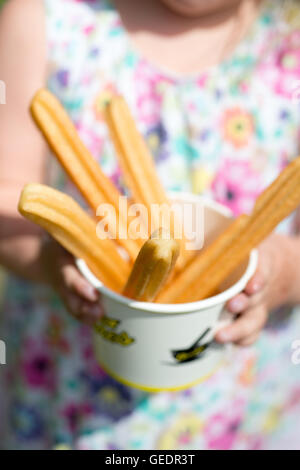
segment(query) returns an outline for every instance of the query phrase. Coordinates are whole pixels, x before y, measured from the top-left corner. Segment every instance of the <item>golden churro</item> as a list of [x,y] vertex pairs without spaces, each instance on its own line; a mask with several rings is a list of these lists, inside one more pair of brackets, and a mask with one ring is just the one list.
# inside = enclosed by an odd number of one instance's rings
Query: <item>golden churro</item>
[[135,202],[143,205],[147,211],[147,218],[146,222],[150,233],[159,228],[163,223],[160,217],[155,218],[155,209],[157,208],[160,215],[166,214],[167,225],[164,227],[172,232],[172,236],[176,236],[181,245],[181,255],[178,261],[178,266],[182,267],[192,254],[192,250],[185,250],[183,231],[180,221],[175,216],[174,211],[170,210],[171,206],[165,191],[161,183],[156,170],[152,156],[143,138],[139,132],[126,102],[122,96],[114,96],[106,106],[104,114],[116,151],[125,181],[131,191],[133,198]]
[[293,176],[298,170],[300,166],[300,159],[296,158],[283,170],[281,172],[275,180],[268,186],[266,190],[261,193],[256,200],[253,212],[257,213],[260,210],[275,196],[277,195],[280,190]]
[[164,303],[180,303],[196,301],[212,295],[215,290],[227,277],[249,254],[251,250],[264,240],[281,221],[297,208],[300,203],[300,157],[291,163],[267,189],[258,198],[251,216],[241,216],[201,254],[194,258],[186,270],[178,275],[172,284],[168,286],[158,297],[158,301]]
[[154,300],[158,293],[169,277],[174,267],[179,254],[179,246],[178,242],[171,238],[169,233],[162,229],[158,229],[143,246],[140,251],[122,295],[124,295],[136,300],[145,301],[150,301]]
[[116,244],[110,239],[99,239],[97,236],[97,226],[96,221],[92,218],[70,197],[56,190],[41,184],[27,184],[23,190],[19,202],[18,210],[26,218],[39,225],[52,235],[60,244],[76,257],[84,259],[95,275],[108,287],[118,292],[122,290],[125,283],[128,278],[130,270],[130,266],[128,262],[121,257],[117,250]]
[[248,217],[244,215],[237,219],[212,243],[207,247],[203,253],[197,255],[177,277],[162,290],[157,299],[158,302],[163,303],[171,303],[189,288],[195,279],[198,279],[210,266],[230,245],[238,235],[248,221]]
[[123,237],[117,237],[116,241],[125,248],[131,259],[135,259],[142,244],[142,240],[133,240],[128,237],[128,208],[125,201],[125,207],[123,211],[119,211],[120,193],[111,181],[102,171],[100,167],[79,137],[76,129],[65,110],[55,96],[46,89],[42,89],[37,92],[32,101],[31,106],[31,113],[37,125],[43,134],[47,141],[49,146],[73,182],[96,214],[100,204],[107,203],[114,207],[119,221],[119,232],[126,235]]

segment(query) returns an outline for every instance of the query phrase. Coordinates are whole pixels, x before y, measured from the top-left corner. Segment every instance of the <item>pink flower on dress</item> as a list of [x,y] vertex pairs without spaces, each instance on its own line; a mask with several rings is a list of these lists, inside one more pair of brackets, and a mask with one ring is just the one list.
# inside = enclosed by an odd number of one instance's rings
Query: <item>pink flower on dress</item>
[[300,405],[300,387],[297,388],[297,387],[292,390],[288,399],[285,405],[285,410],[287,411],[296,407],[299,407]]
[[76,123],[76,128],[82,140],[94,157],[97,158],[102,152],[103,141],[102,140],[93,129],[88,127],[88,126],[81,122]]
[[88,25],[83,28],[83,31],[86,36],[87,35],[92,34],[90,33],[94,32],[95,28],[95,26],[91,24]]
[[230,419],[226,416],[220,413],[213,416],[209,421],[205,427],[204,431],[207,442],[208,449],[213,450],[228,450],[232,449],[233,444],[236,438],[241,419],[235,418]]
[[259,174],[255,172],[248,161],[235,159],[225,159],[214,179],[212,185],[212,189],[215,200],[226,206],[232,211],[234,215],[238,215],[242,213],[249,213],[253,207],[255,200],[262,190]]
[[39,340],[27,339],[23,348],[23,355],[22,368],[24,379],[30,387],[35,388],[45,389],[49,391],[53,391],[56,385],[55,370],[55,365],[49,349],[47,346],[47,340]]
[[294,31],[283,41],[280,47],[273,56],[269,57],[265,62],[261,64],[260,69],[262,80],[271,86],[276,93],[288,98],[292,98],[299,93],[299,99],[300,97],[300,31]]
[[199,88],[204,88],[208,80],[208,74],[204,73],[197,81],[198,82],[196,82]]
[[77,432],[83,417],[91,415],[92,409],[88,403],[74,403],[70,402],[72,403],[67,404],[63,410],[62,409],[62,414],[66,420],[69,430],[73,433]]
[[138,114],[138,120],[149,126],[153,126],[159,121],[161,109],[162,97],[162,93],[159,89],[159,86],[164,83],[171,83],[171,80],[169,80],[164,77],[151,68],[149,64],[141,60],[136,67],[134,79],[135,83],[134,85],[136,90]]
[[211,416],[205,425],[203,432],[209,450],[229,450],[233,448],[236,439],[240,432],[240,427],[243,420],[245,405],[244,400],[237,400],[230,405],[223,413],[219,412]]

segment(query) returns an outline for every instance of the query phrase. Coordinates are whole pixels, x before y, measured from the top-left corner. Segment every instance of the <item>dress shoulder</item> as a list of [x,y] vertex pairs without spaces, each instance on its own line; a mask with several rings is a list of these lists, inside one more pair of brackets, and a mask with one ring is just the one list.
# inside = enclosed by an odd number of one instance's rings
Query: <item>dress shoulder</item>
[[70,0],[43,0],[45,6],[48,68],[48,86],[61,100],[67,107],[70,100],[70,95],[76,93],[79,99],[80,91],[84,75],[91,75],[91,71],[96,67],[101,67],[103,52],[106,48],[106,39],[116,16],[116,12],[108,1],[100,0],[95,2]]

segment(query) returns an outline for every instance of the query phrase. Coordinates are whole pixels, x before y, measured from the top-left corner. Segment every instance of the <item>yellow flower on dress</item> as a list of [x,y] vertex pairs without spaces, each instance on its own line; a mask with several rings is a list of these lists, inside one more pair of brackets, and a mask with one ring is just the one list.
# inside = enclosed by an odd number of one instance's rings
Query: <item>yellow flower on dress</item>
[[184,414],[177,419],[171,426],[168,430],[162,433],[158,440],[157,445],[157,450],[169,450],[184,449],[185,447],[190,448],[190,445],[193,444],[194,438],[202,431],[203,425],[202,421],[198,417],[193,414]]
[[107,386],[101,388],[99,395],[100,398],[107,403],[117,403],[120,398],[120,395],[117,389],[112,386],[107,385]]
[[73,449],[68,445],[66,444],[59,444],[55,446],[54,449],[54,450],[65,451],[69,451]]
[[103,119],[103,112],[106,106],[112,98],[114,96],[117,94],[117,90],[114,86],[109,84],[102,90],[101,91],[96,98],[94,105],[94,111],[97,117]]
[[293,0],[288,3],[287,4],[285,10],[285,16],[287,23],[296,29],[300,29],[300,16],[299,5]]
[[254,123],[253,118],[251,114],[237,107],[226,111],[223,120],[223,126],[224,138],[228,141],[232,143],[236,148],[240,148],[247,145],[254,131]]
[[155,152],[159,148],[160,142],[158,135],[154,134],[156,133],[152,133],[148,136],[147,141],[147,143],[151,151]]
[[246,362],[239,376],[239,382],[244,385],[247,386],[251,385],[253,383],[255,376],[255,365],[256,361],[255,358],[249,358]]
[[213,177],[213,175],[204,168],[195,168],[192,173],[192,189],[193,193],[198,194],[200,194],[204,192],[210,185],[212,181]]
[[278,427],[280,420],[281,413],[279,408],[273,407],[268,413],[263,424],[263,431],[266,433],[270,433],[275,430]]

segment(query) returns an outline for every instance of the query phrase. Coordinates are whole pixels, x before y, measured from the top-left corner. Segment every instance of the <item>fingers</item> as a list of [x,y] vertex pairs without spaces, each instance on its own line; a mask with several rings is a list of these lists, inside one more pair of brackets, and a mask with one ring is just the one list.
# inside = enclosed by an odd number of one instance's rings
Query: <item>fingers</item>
[[78,320],[90,325],[94,325],[103,315],[103,310],[101,305],[98,291],[80,274],[74,262],[74,258],[57,244],[51,242],[47,251],[47,270],[50,277],[52,285],[62,299],[66,308],[71,315]]
[[268,276],[268,272],[269,268],[266,259],[262,256],[261,252],[258,265],[255,273],[252,277],[248,282],[244,290],[246,294],[251,296],[256,294],[265,288],[267,282]]
[[262,305],[253,309],[247,310],[242,314],[229,326],[219,331],[216,336],[216,340],[221,343],[232,342],[238,344],[244,343],[243,345],[248,344],[246,343],[251,342],[264,326],[267,320],[268,315],[267,311]]
[[266,290],[265,288],[255,294],[255,295],[250,296],[244,292],[236,296],[227,302],[226,306],[226,310],[230,313],[235,315],[240,314],[248,310],[252,310],[264,304],[264,300],[266,296]]
[[[51,270],[51,282],[58,291],[62,285],[68,287],[73,292],[91,302],[97,301],[99,296],[98,292],[79,272],[74,262],[74,257],[61,247],[61,246],[54,242],[51,241],[47,248],[48,262],[47,264],[48,274]],[[49,256],[53,258],[49,263]]]
[[267,284],[265,275],[261,267],[259,267],[256,272],[247,284],[243,292],[237,295],[228,301],[226,307],[228,311],[234,314],[240,313],[251,308],[252,309],[261,303],[264,296]]
[[244,293],[242,293],[237,295],[227,302],[227,303],[226,307],[228,311],[234,314],[240,313],[244,311],[249,308],[250,300],[250,298]]
[[81,275],[76,267],[72,261],[68,261],[70,262],[64,264],[61,268],[61,272],[64,282],[65,286],[69,289],[75,294],[77,294],[83,298],[91,302],[96,302],[99,298],[99,294],[97,290]]
[[260,335],[260,331],[259,331],[248,337],[242,340],[235,343],[237,345],[241,347],[248,347],[252,345],[259,339]]
[[266,278],[265,274],[263,274],[262,270],[259,268],[247,284],[244,290],[244,292],[248,295],[254,295],[263,290],[266,284]]
[[267,320],[270,303],[269,299],[270,295],[270,278],[272,271],[272,263],[273,259],[267,241],[259,247],[259,261],[257,269],[254,275],[249,281],[243,291],[227,302],[226,308],[228,312],[238,316],[231,325],[219,331],[216,336],[216,340],[222,343],[232,342],[241,346],[248,346],[254,343],[258,337]]
[[99,301],[99,294],[95,288],[81,275],[74,264],[73,260],[67,260],[61,267],[61,271],[62,283],[59,289],[59,292],[69,313],[78,320],[90,325],[94,325],[103,315],[103,310],[100,302]]
[[100,302],[90,302],[73,293],[67,288],[63,288],[60,294],[66,308],[71,315],[78,320],[91,326],[93,326],[104,314],[102,307]]

